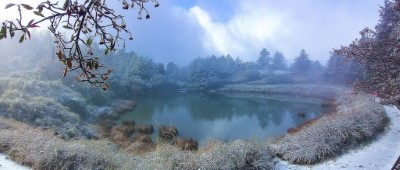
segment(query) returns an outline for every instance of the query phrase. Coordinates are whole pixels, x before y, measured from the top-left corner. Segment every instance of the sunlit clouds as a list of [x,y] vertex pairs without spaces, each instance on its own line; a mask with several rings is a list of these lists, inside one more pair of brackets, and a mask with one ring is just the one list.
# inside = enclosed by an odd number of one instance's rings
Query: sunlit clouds
[[219,12],[211,11],[206,5],[200,6],[194,6],[187,11],[195,16],[196,20],[203,31],[201,39],[204,49],[208,54],[223,55],[230,54],[233,56],[238,56],[245,60],[256,60],[259,52],[262,48],[266,48],[272,52],[276,50],[282,51],[289,61],[296,57],[301,49],[306,49],[312,59],[321,61],[325,63],[329,56],[332,48],[336,48],[349,43],[354,39],[358,37],[358,32],[365,27],[373,27],[378,18],[379,0],[350,2],[346,1],[337,1],[333,2],[312,0],[302,1],[273,1],[257,0],[251,1],[241,0],[227,3],[234,3],[232,15],[223,21],[216,20],[218,13],[224,13],[223,8]]
[[249,50],[254,50],[256,52],[263,47],[267,41],[274,38],[278,34],[284,33],[283,29],[279,30],[282,26],[281,18],[271,10],[265,7],[261,8],[255,8],[250,5],[243,5],[238,10],[235,15],[230,18],[227,22],[215,22],[206,11],[197,5],[189,10],[194,15],[199,24],[204,30],[205,35],[202,40],[205,49],[208,49],[219,54],[232,54],[236,56],[239,56],[244,59],[249,60],[254,59],[254,56],[248,56],[253,53]]
[[[296,56],[298,56],[301,49],[305,49],[312,60],[320,60],[322,64],[325,64],[330,55],[330,51],[334,48],[338,48],[342,45],[348,45],[353,40],[359,37],[359,31],[366,27],[373,28],[378,21],[379,16],[378,12],[379,6],[383,4],[383,0],[337,0],[333,1],[307,0],[298,1],[294,0],[234,0],[183,0],[162,0],[159,8],[147,7],[151,16],[150,20],[137,20],[137,13],[131,10],[118,10],[118,12],[125,16],[127,21],[127,26],[133,33],[133,41],[127,41],[127,50],[136,52],[140,55],[152,58],[157,62],[167,63],[172,61],[182,66],[189,64],[196,57],[218,56],[230,54],[234,58],[238,57],[246,61],[253,61],[257,60],[260,50],[265,48],[272,53],[276,50],[281,51],[290,64]],[[20,0],[0,1],[0,14],[7,14],[1,19],[15,19],[18,15],[16,9],[3,10],[6,3],[26,3],[36,7],[41,0],[33,0],[28,2]],[[111,6],[120,9],[120,1],[106,0]],[[22,22],[30,22],[27,18]],[[34,15],[30,12],[29,18]]]

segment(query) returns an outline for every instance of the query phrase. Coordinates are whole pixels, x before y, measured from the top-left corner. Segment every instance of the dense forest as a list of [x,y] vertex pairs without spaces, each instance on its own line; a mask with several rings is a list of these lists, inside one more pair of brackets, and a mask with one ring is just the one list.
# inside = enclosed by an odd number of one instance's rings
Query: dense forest
[[[162,87],[192,87],[201,86],[209,88],[231,83],[264,83],[269,84],[292,83],[318,83],[331,82],[347,84],[352,82],[359,73],[357,71],[361,70],[361,65],[355,59],[349,60],[335,54],[331,55],[327,65],[322,65],[318,60],[312,61],[306,51],[302,49],[293,61],[289,63],[282,52],[276,51],[273,55],[265,48],[260,51],[257,61],[243,61],[239,57],[233,58],[229,55],[216,57],[215,55],[209,56],[199,57],[190,62],[188,66],[180,66],[172,62],[166,63],[156,63],[150,58],[141,56],[133,51],[128,49],[123,48],[103,58],[105,64],[110,65],[113,69],[114,74],[110,76],[110,80],[121,80],[120,86],[124,86],[127,84],[135,84],[135,87],[130,87],[131,90],[136,91],[136,89],[156,89]],[[40,31],[32,33],[32,39],[21,44],[11,39],[2,40],[0,48],[5,59],[1,64],[1,71],[6,73],[30,71],[39,71],[45,78],[52,79],[59,79],[61,74],[57,57],[53,55],[55,52],[55,48],[51,46],[51,35],[45,31]],[[94,53],[100,55],[105,51],[96,46],[93,49]],[[67,75],[67,79],[75,78],[77,75],[72,72]],[[16,49],[24,49],[24,51],[17,50],[11,47],[19,47]],[[129,80],[133,82],[124,82]]]
[[[350,86],[363,74],[363,67],[357,59],[353,59],[349,60],[342,56],[332,53],[326,65],[322,65],[318,60],[312,61],[306,51],[302,49],[292,62],[289,63],[282,52],[276,51],[272,54],[265,48],[260,51],[257,61],[242,61],[240,57],[232,58],[231,55],[199,57],[190,62],[188,66],[180,66],[172,62],[166,64],[154,62],[151,58],[141,56],[133,51],[124,48],[112,53],[102,59],[105,65],[113,69],[112,73],[108,79],[111,88],[111,92],[122,95],[137,92],[180,89],[184,88],[189,89],[201,89],[211,90],[229,84],[331,84],[338,84]],[[7,72],[38,71],[43,78],[52,80],[61,78],[60,65],[53,54],[56,50],[48,44],[51,35],[45,32],[35,32],[31,41],[20,44],[12,40],[3,40],[0,47],[4,54],[10,58],[4,61],[1,68],[3,72]],[[75,72],[71,72],[62,80],[66,84],[73,84],[79,86],[90,86],[85,84],[77,85],[75,78],[79,76]],[[95,54],[100,55],[105,51],[96,46],[92,49]],[[10,47],[18,45],[27,50],[23,53]],[[45,53],[48,57],[43,57]]]

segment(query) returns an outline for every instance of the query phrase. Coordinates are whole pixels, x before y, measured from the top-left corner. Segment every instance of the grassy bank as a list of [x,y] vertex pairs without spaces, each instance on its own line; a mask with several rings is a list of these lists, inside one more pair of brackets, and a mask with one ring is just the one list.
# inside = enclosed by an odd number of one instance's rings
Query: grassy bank
[[388,118],[382,105],[375,102],[371,96],[364,94],[358,94],[354,96],[350,95],[342,97],[338,100],[338,104],[337,111],[333,113],[325,114],[298,127],[288,134],[280,138],[277,138],[271,142],[270,147],[271,151],[279,157],[292,163],[301,164],[314,164],[337,156],[347,152],[348,150],[356,148],[374,139],[382,132],[383,132],[388,123]]

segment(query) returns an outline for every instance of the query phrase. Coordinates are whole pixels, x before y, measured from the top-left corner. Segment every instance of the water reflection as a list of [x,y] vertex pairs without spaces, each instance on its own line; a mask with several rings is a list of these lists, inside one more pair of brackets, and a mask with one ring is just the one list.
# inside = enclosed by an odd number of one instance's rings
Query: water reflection
[[[123,115],[120,119],[134,119],[139,124],[152,124],[157,126],[157,124],[172,125],[177,127],[181,136],[192,137],[200,141],[200,144],[211,138],[223,140],[244,139],[256,137],[261,138],[277,135],[284,134],[289,127],[297,126],[306,120],[316,116],[322,111],[319,102],[303,102],[289,101],[264,97],[258,97],[228,96],[219,94],[199,93],[168,93],[164,94],[150,94],[147,96],[141,96],[137,97],[138,105],[134,110]],[[297,112],[306,112],[305,118],[299,117]]]

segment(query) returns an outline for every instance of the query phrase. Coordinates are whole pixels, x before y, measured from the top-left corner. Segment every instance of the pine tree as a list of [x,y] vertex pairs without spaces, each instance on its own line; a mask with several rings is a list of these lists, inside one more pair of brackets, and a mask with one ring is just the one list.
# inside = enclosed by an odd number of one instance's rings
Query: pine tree
[[280,51],[276,51],[272,59],[272,62],[271,69],[276,70],[286,70],[287,68],[287,63],[284,56],[283,55]]
[[304,49],[302,49],[298,57],[296,58],[295,58],[294,62],[291,66],[291,69],[294,73],[299,74],[308,74],[311,70],[312,66],[312,62],[309,58],[308,55]]
[[264,69],[269,68],[272,59],[271,59],[269,51],[264,48],[260,51],[259,57],[257,61],[257,63],[260,69]]

